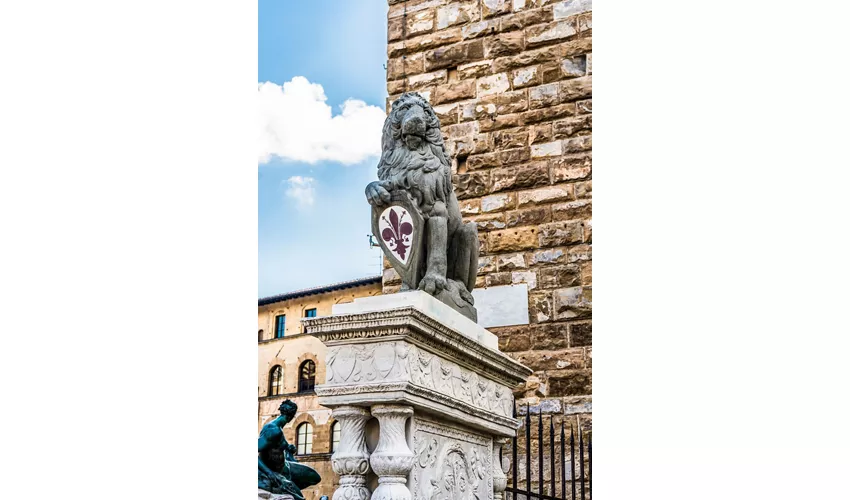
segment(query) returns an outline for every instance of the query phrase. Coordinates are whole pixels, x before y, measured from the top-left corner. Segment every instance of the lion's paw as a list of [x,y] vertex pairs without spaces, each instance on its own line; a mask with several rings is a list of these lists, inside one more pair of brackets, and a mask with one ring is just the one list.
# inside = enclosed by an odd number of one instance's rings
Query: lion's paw
[[420,282],[418,288],[431,295],[435,295],[437,294],[447,287],[447,282],[445,277],[434,273],[427,273]]

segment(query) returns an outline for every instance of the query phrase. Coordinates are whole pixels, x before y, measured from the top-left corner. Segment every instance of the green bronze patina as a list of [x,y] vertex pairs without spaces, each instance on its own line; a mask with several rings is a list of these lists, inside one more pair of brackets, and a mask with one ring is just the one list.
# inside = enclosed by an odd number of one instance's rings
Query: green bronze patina
[[277,494],[289,494],[300,500],[305,500],[301,490],[310,486],[317,484],[321,481],[320,475],[311,467],[298,463],[295,457],[297,448],[286,441],[282,429],[285,425],[293,419],[297,411],[297,404],[287,399],[279,406],[280,416],[271,422],[263,426],[258,441],[258,488]]

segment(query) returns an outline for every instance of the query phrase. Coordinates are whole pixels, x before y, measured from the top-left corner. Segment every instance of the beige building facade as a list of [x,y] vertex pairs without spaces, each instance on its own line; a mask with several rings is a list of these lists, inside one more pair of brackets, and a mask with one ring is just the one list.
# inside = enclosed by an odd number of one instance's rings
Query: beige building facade
[[279,405],[288,398],[298,405],[297,417],[283,429],[288,442],[298,446],[298,460],[316,469],[322,477],[322,483],[304,491],[306,499],[318,500],[323,494],[331,498],[338,479],[330,464],[330,457],[333,450],[335,432],[338,440],[339,432],[329,410],[319,405],[313,387],[325,381],[325,347],[320,341],[304,333],[299,319],[306,317],[330,315],[333,304],[349,302],[356,298],[382,294],[381,277],[377,276],[292,292],[260,299],[258,303],[258,433],[264,424],[277,417]]

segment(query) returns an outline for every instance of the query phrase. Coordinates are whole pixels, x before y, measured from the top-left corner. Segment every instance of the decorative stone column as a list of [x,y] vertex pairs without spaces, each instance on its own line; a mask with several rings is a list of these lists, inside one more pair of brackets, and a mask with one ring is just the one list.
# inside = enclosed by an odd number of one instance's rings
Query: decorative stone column
[[406,422],[414,413],[413,408],[408,406],[394,405],[377,405],[372,407],[372,414],[379,420],[380,434],[378,445],[370,458],[372,469],[378,477],[379,485],[374,492],[372,500],[412,500],[412,495],[406,484],[408,475],[414,464],[414,454],[408,447],[405,432]]
[[500,454],[509,441],[509,438],[494,438],[493,458],[493,480],[494,500],[503,500],[504,496],[504,492],[507,486],[507,477],[505,473],[505,468],[504,463],[506,460],[509,464],[510,459],[503,457],[501,463],[499,459]]
[[369,470],[369,455],[365,441],[365,426],[370,417],[369,411],[363,408],[352,406],[341,406],[333,409],[332,417],[340,423],[340,441],[338,449],[334,451],[331,460],[333,471],[340,475],[340,481],[339,488],[333,493],[333,500],[370,500],[370,493],[366,485],[366,476]]
[[[494,500],[502,498],[507,482],[498,459],[499,446],[515,435],[520,423],[513,416],[513,389],[523,382],[532,371],[498,350],[498,340],[495,335],[425,292],[410,291],[402,293],[357,299],[350,303],[333,305],[333,315],[301,320],[307,333],[316,336],[327,346],[325,383],[316,387],[320,405],[331,408],[369,407],[379,423],[378,443],[368,460],[379,482],[370,500],[429,500],[436,498],[451,500]],[[356,440],[362,439],[363,428],[349,431],[344,426],[342,440],[348,432],[357,433]],[[349,499],[335,493],[334,500]]]

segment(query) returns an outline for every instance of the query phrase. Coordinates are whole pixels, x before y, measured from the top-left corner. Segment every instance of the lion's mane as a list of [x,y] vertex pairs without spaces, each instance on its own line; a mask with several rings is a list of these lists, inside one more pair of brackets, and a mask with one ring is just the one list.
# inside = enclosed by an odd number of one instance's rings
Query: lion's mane
[[[435,200],[447,200],[451,193],[451,164],[443,141],[439,120],[430,104],[418,93],[413,92],[404,94],[393,102],[392,108],[384,124],[382,136],[382,155],[378,167],[378,179],[383,180],[395,180],[395,187],[411,191],[424,207],[426,213]],[[436,161],[417,161],[402,139],[402,121],[407,110],[413,105],[419,105],[426,115],[426,130],[425,141]],[[434,182],[423,182],[425,177],[432,177]],[[427,186],[427,193],[419,193],[418,190]]]

